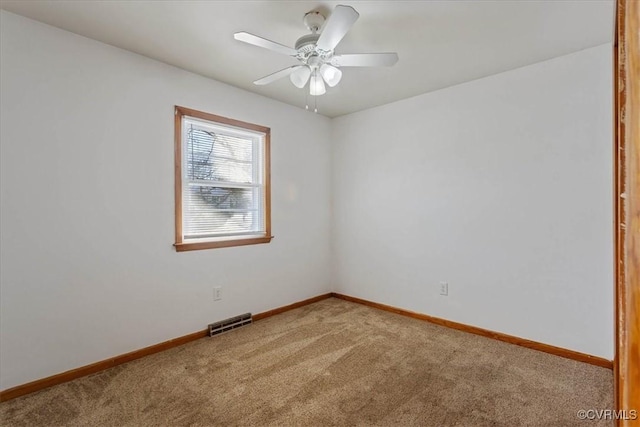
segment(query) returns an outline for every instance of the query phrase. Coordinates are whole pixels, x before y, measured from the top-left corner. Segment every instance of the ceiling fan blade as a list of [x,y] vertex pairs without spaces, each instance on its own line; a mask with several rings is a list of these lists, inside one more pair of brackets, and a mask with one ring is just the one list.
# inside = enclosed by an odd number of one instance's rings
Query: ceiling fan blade
[[319,50],[330,51],[334,49],[343,38],[358,18],[359,16],[358,12],[350,6],[338,5],[335,8],[324,27],[316,45]]
[[368,54],[349,54],[333,56],[330,62],[332,66],[341,67],[367,67],[388,66],[392,66],[398,61],[398,57],[397,53],[372,53]]
[[291,56],[296,56],[298,52],[294,49],[269,40],[246,32],[239,32],[234,34],[234,38],[237,40],[260,47]]
[[256,85],[265,85],[273,82],[284,77],[288,76],[299,68],[302,67],[306,67],[303,65],[295,65],[297,66],[292,66],[281,70],[271,74],[253,82]]

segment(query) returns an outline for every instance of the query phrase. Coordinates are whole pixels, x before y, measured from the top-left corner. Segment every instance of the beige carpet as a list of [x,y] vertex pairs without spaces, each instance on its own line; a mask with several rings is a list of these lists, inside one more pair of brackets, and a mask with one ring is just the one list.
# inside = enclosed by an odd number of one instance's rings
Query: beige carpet
[[214,338],[207,338],[81,379],[0,404],[0,418],[2,426],[133,426],[322,425],[521,426],[567,427],[612,425],[610,421],[579,421],[575,413],[580,409],[603,409],[612,407],[612,371],[596,367],[332,298],[270,318]]

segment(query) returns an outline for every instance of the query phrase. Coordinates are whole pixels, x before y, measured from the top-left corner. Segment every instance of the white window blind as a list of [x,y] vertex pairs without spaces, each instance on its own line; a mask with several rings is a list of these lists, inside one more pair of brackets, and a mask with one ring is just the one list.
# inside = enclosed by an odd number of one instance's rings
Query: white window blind
[[184,116],[182,120],[183,161],[182,172],[183,240],[227,238],[247,236],[265,236],[264,138],[264,134]]

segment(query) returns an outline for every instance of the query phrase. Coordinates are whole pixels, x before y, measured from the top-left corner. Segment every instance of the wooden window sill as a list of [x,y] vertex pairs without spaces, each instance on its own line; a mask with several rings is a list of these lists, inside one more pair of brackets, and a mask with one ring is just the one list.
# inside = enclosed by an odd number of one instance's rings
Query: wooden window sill
[[174,245],[177,252],[211,249],[218,248],[250,245],[268,243],[273,239],[272,235],[267,237],[256,237],[240,239],[213,241],[191,242],[175,243]]

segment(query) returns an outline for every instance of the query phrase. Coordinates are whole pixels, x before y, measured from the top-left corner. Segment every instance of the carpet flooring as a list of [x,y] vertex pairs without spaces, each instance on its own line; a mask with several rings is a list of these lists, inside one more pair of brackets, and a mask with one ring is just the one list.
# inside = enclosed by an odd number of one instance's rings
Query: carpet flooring
[[333,298],[269,318],[213,338],[206,338],[80,379],[0,404],[0,423],[4,426],[223,426],[240,425],[323,426],[327,425],[434,426],[542,426],[546,427],[611,426],[612,421],[580,421],[575,414],[580,409],[612,409],[613,395],[612,372],[608,370]]

